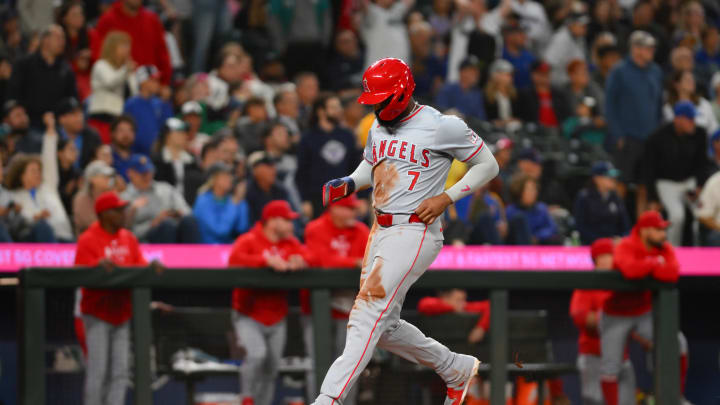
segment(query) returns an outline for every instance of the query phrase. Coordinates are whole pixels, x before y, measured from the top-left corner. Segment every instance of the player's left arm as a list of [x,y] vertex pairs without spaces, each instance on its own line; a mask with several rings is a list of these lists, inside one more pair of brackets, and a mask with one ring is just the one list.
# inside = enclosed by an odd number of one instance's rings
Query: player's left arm
[[499,173],[499,167],[493,155],[487,146],[483,144],[475,154],[469,160],[465,161],[470,167],[467,173],[454,185],[439,195],[427,199],[422,202],[415,212],[425,224],[432,224],[438,216],[442,214],[449,205],[468,195],[470,195],[494,178]]

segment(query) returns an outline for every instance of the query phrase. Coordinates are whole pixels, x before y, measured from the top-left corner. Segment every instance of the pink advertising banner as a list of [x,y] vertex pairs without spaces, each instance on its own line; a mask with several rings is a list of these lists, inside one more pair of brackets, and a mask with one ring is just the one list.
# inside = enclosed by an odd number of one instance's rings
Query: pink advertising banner
[[[471,246],[460,248],[444,247],[430,269],[485,270],[521,270],[528,271],[551,270],[559,271],[582,270],[590,270],[592,265],[587,247],[490,246]],[[68,267],[73,265],[75,250],[75,244],[0,244],[0,272],[15,272],[24,267]],[[226,268],[230,249],[230,245],[141,245],[147,260],[157,259],[170,268]],[[681,275],[720,275],[720,248],[677,248],[676,252],[681,266]]]

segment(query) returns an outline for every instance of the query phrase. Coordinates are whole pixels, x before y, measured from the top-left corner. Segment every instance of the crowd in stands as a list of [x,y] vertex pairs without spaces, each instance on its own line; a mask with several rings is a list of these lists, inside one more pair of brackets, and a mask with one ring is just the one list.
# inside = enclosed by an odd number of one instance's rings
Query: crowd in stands
[[[0,240],[4,242],[72,242],[96,220],[92,205],[96,196],[113,189],[130,202],[126,224],[143,243],[230,243],[255,225],[268,201],[286,200],[299,215],[293,232],[302,239],[305,225],[323,213],[320,189],[326,181],[351,173],[359,161],[374,113],[356,102],[365,68],[381,57],[400,57],[413,69],[417,101],[464,118],[492,149],[501,167],[500,174],[487,188],[453,205],[445,215],[446,244],[591,244],[596,238],[627,235],[634,218],[648,209],[662,209],[671,223],[668,236],[674,245],[720,245],[720,53],[720,6],[713,0],[666,1],[652,0],[352,0],[240,1],[134,0],[98,1],[66,0],[54,8],[19,0],[0,9],[0,162]],[[366,192],[357,205],[357,217],[372,223],[371,198]],[[463,176],[464,165],[455,161],[448,185]]]

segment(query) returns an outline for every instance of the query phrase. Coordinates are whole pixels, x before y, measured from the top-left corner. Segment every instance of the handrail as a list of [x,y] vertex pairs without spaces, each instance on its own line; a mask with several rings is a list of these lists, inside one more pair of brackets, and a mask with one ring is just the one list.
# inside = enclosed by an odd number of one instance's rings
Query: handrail
[[[45,404],[44,367],[45,324],[45,288],[69,288],[82,286],[94,288],[130,288],[133,293],[133,348],[135,355],[135,405],[148,405],[152,403],[152,393],[150,389],[150,346],[152,339],[152,326],[149,311],[150,289],[229,289],[235,287],[277,289],[310,288],[312,295],[316,379],[321,382],[332,361],[331,346],[330,289],[358,287],[359,270],[309,270],[293,273],[278,273],[265,269],[171,269],[160,273],[148,268],[120,268],[110,272],[94,268],[37,268],[21,270],[19,291],[22,298],[21,354],[19,396],[23,405]],[[491,309],[490,346],[490,365],[507,364],[507,328],[508,290],[568,290],[572,289],[651,290],[655,291],[655,381],[657,404],[662,405],[678,405],[680,399],[677,331],[678,327],[678,291],[676,285],[649,280],[629,281],[616,272],[558,271],[472,271],[435,270],[426,272],[413,288],[440,289],[455,287],[490,290]],[[491,368],[491,404],[505,404],[504,386],[507,379],[507,367]],[[720,284],[715,280],[709,285],[688,280],[694,287],[717,288]],[[686,281],[681,279],[680,289]]]

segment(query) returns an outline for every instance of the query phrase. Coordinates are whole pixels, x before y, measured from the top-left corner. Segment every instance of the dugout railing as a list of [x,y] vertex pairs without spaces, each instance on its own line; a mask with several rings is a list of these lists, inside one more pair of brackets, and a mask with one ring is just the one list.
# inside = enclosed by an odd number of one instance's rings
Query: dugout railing
[[[18,396],[22,405],[41,405],[46,403],[45,375],[46,303],[45,289],[86,287],[95,288],[131,288],[133,303],[132,332],[134,359],[134,404],[139,405],[152,405],[150,350],[153,332],[150,311],[151,289],[226,289],[234,287],[269,289],[311,289],[311,296],[317,381],[321,381],[332,362],[330,289],[357,288],[360,271],[311,270],[295,273],[280,273],[255,269],[169,269],[159,274],[151,269],[123,268],[109,272],[99,269],[36,268],[21,270],[18,297],[21,310],[19,333],[20,351]],[[508,291],[592,289],[622,290],[627,291],[648,289],[654,292],[654,384],[657,405],[678,405],[680,401],[680,380],[678,355],[679,301],[678,288],[719,288],[718,278],[683,277],[677,285],[648,280],[627,281],[617,272],[489,271],[469,271],[435,270],[426,273],[415,285],[416,289],[430,289],[459,288],[488,290],[491,304],[490,357],[481,361],[490,363],[491,405],[505,405],[505,386],[508,379],[508,365],[513,363],[508,354]]]

